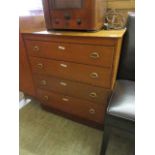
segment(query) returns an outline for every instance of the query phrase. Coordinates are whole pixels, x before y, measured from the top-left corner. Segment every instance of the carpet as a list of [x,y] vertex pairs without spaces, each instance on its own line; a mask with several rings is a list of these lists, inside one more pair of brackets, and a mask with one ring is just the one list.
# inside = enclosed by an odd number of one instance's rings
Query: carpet
[[[41,108],[38,102],[33,99],[31,102],[19,111],[19,125],[20,123],[19,130],[19,140],[20,144],[19,149],[20,155],[99,155],[102,139],[103,131],[98,130],[81,124],[77,123],[65,118],[56,115],[45,111]],[[129,150],[129,145],[125,144],[125,140],[122,140],[118,137],[116,142],[116,138],[112,138],[112,141],[108,148],[107,155],[126,155]]]

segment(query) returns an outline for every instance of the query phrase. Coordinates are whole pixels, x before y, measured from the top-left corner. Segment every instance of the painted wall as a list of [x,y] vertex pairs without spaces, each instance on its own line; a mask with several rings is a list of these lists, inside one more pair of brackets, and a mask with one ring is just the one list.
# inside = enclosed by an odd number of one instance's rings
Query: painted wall
[[126,17],[127,17],[127,13],[130,11],[134,11],[135,9],[135,0],[107,0],[108,10],[111,9],[115,9],[121,13]]

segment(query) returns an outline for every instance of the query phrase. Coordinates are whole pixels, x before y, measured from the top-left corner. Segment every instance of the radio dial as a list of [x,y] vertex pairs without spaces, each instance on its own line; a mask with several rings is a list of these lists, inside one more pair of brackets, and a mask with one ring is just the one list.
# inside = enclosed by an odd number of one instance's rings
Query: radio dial
[[55,24],[59,24],[59,20],[57,18],[55,21]]
[[64,16],[64,17],[66,20],[70,20],[71,18],[70,14],[69,13],[65,13]]
[[81,23],[81,19],[77,19],[77,24],[80,25],[81,25],[82,21]]

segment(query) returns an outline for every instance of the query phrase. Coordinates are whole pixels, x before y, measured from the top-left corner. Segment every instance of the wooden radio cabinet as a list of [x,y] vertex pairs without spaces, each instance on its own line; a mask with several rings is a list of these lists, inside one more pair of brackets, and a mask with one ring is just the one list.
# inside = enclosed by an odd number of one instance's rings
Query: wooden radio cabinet
[[107,4],[107,0],[41,0],[43,1],[44,15],[47,29],[49,30],[56,29],[64,29],[69,30],[67,29],[74,30],[98,30],[102,28],[104,24],[104,20],[106,12]]
[[23,36],[27,54],[31,68],[34,83],[36,92],[36,96],[42,104],[43,108],[48,108],[57,113],[62,114],[76,120],[79,119],[87,124],[91,124],[92,126],[99,127],[103,126],[105,113],[110,95],[115,83],[119,61],[120,54],[123,35],[126,30],[109,31],[105,31],[104,30],[97,32],[93,33],[52,31],[50,32],[46,31],[31,33],[24,33]]

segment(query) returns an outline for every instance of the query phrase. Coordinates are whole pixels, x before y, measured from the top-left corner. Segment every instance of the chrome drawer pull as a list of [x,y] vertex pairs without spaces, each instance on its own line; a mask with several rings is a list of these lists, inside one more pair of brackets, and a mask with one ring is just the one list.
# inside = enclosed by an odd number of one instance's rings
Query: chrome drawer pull
[[38,68],[42,69],[43,68],[43,64],[41,63],[39,63],[37,64]]
[[47,81],[46,80],[42,80],[41,83],[43,85],[47,85]]
[[90,75],[90,77],[94,79],[99,77],[97,73],[96,72],[92,72]]
[[63,46],[58,46],[58,49],[60,50],[64,50],[67,49]]
[[90,57],[94,59],[98,59],[100,57],[98,53],[96,52],[92,52],[90,55]]
[[95,109],[91,108],[90,110],[89,108],[89,113],[91,114],[95,114],[96,113]]
[[48,100],[49,98],[46,94],[44,97],[45,100]]
[[33,49],[33,51],[39,51],[40,50],[38,46],[34,46]]
[[67,86],[67,83],[66,83],[62,81],[61,80],[60,85],[65,86]]
[[63,101],[68,102],[70,100],[67,98],[62,98]]
[[95,92],[91,92],[89,95],[90,97],[95,98],[97,97],[97,94]]
[[61,67],[67,68],[67,64],[60,64]]

